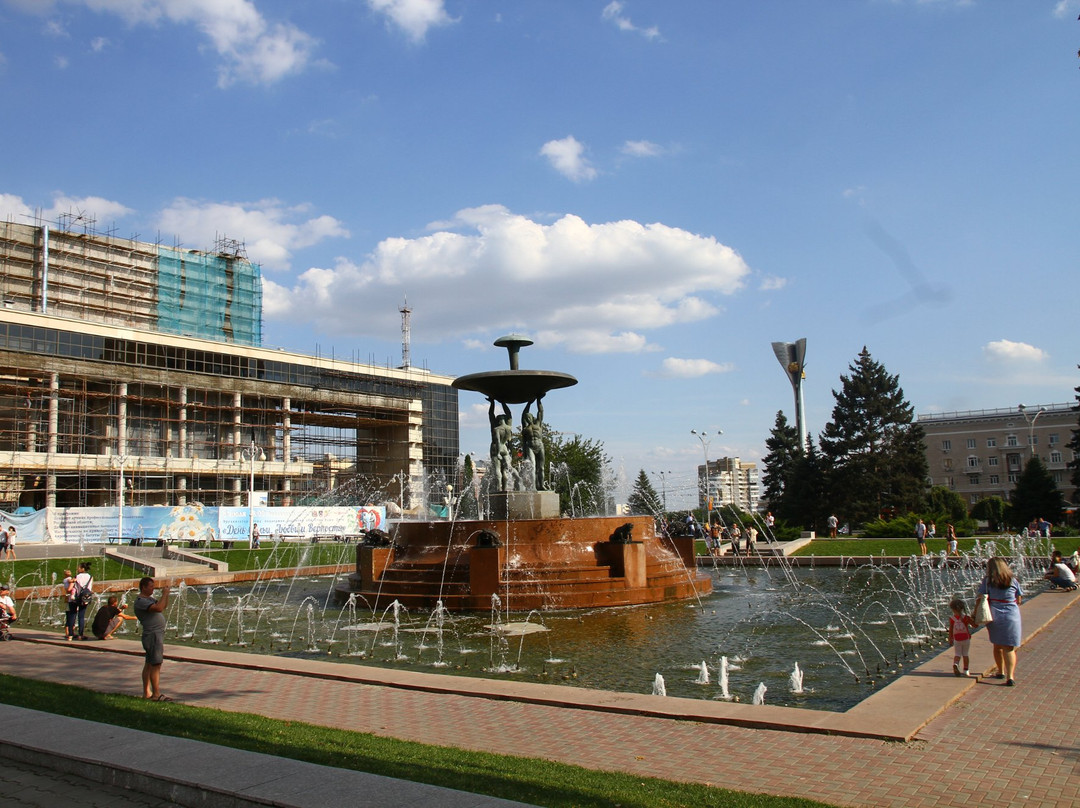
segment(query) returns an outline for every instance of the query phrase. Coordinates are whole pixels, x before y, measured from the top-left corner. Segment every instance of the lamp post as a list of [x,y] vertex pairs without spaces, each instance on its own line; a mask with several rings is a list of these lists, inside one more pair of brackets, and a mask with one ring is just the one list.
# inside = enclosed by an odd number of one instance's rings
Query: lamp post
[[1030,417],[1024,404],[1018,404],[1018,411],[1023,415],[1029,426],[1029,460],[1035,456],[1033,435],[1035,423],[1038,417],[1046,411],[1045,407],[1040,407],[1034,415]]
[[124,468],[128,458],[125,454],[117,457],[119,468],[118,493],[119,506],[118,513],[117,543],[121,544],[123,540],[123,512],[125,496],[125,483]]
[[[708,433],[704,431],[699,432],[692,428],[689,432],[697,436],[702,445],[705,462],[705,497],[706,503],[707,521],[711,523],[711,514],[712,506],[709,473],[708,448],[711,441],[708,437]],[[717,430],[716,435],[718,436],[722,434],[722,430]]]
[[665,475],[671,473],[670,471],[660,471],[656,472],[660,477],[662,484],[662,504],[665,515],[667,513],[666,494],[666,484]]
[[254,465],[257,455],[260,459],[264,459],[264,455],[258,449],[255,442],[254,435],[252,435],[251,441],[248,447],[241,451],[242,456],[249,460],[249,486],[248,509],[248,533],[249,541],[252,541],[254,521],[253,517],[254,499]]

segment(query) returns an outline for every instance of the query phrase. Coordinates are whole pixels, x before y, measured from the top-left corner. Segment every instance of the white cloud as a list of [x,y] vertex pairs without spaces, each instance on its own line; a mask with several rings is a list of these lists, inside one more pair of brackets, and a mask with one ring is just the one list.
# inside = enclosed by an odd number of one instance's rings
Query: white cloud
[[47,223],[55,222],[63,215],[81,217],[72,224],[73,229],[79,229],[79,221],[88,223],[95,222],[94,228],[100,231],[116,220],[130,215],[133,211],[120,203],[95,196],[79,197],[72,197],[60,192],[55,192],[50,207],[31,207],[20,197],[9,194],[0,194],[0,219],[9,220],[21,223],[31,223],[39,215]]
[[730,372],[735,369],[733,363],[718,363],[705,359],[687,359],[672,357],[667,357],[661,364],[661,372],[654,374],[666,378],[676,378],[680,379],[697,378],[707,375]]
[[777,291],[785,288],[788,282],[788,279],[772,275],[764,275],[761,280],[759,287],[759,291]]
[[993,341],[984,346],[983,351],[988,360],[994,362],[1021,362],[1025,363],[1045,361],[1048,357],[1047,353],[1041,349],[1026,343],[1012,341],[1004,340]]
[[108,47],[110,43],[108,39],[103,37],[96,37],[91,42],[91,50],[96,53],[102,52]]
[[602,10],[602,18],[613,23],[619,30],[627,32],[637,32],[649,39],[656,39],[660,37],[660,32],[657,26],[651,26],[647,28],[641,28],[635,25],[623,12],[624,4],[618,0],[613,0]]
[[[238,81],[254,84],[271,84],[289,75],[302,72],[309,64],[316,40],[289,23],[272,23],[266,20],[251,0],[64,0],[68,4],[81,5],[95,12],[118,15],[130,25],[158,25],[164,22],[176,24],[192,25],[208,38],[223,63],[219,69],[218,85],[223,88]],[[16,2],[16,7],[40,12],[47,11],[56,5],[56,0],[35,0],[35,2]],[[51,21],[48,25],[60,25]]]
[[585,146],[570,135],[563,139],[549,141],[542,146],[540,154],[548,159],[551,165],[560,173],[575,182],[595,179],[597,172],[584,155]]
[[388,23],[400,28],[414,44],[423,42],[427,33],[431,28],[448,25],[457,21],[445,11],[443,0],[367,0],[369,7],[374,11],[386,17]]
[[1080,0],[1059,0],[1054,7],[1053,11],[1053,15],[1060,19],[1072,18],[1080,7]]
[[627,140],[621,148],[621,153],[635,157],[649,157],[658,156],[664,153],[664,149],[659,145],[646,140],[634,141]]
[[158,215],[157,227],[193,243],[200,248],[208,248],[220,234],[244,241],[249,259],[272,269],[289,269],[292,251],[314,245],[328,238],[347,238],[350,234],[338,220],[326,215],[303,219],[309,209],[305,206],[286,207],[278,200],[264,200],[251,204],[227,203],[203,203],[180,197]]
[[393,336],[400,328],[397,310],[406,296],[415,313],[412,336],[418,341],[462,338],[523,329],[577,352],[634,352],[651,350],[645,331],[680,323],[691,323],[716,315],[719,309],[708,298],[717,294],[730,295],[741,289],[750,269],[735,251],[712,238],[665,225],[624,221],[590,224],[571,214],[549,223],[538,222],[494,204],[460,211],[438,231],[418,238],[386,238],[361,262],[340,258],[332,268],[312,268],[302,274],[290,295],[292,311],[318,323],[331,333]]

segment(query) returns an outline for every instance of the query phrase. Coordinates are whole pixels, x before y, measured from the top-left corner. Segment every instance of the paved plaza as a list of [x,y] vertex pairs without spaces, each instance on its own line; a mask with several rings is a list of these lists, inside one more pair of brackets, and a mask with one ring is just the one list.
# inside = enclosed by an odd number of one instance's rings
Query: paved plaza
[[[496,682],[171,646],[163,671],[163,686],[177,701],[217,709],[248,712],[427,743],[554,760],[594,768],[719,785],[739,790],[806,797],[844,806],[1080,806],[1080,734],[1073,705],[1080,650],[1080,599],[1073,593],[1050,592],[1023,605],[1025,636],[1014,689],[995,679],[955,679],[951,674],[951,652],[947,649],[846,713],[621,694],[531,684]],[[80,685],[102,691],[137,694],[141,657],[136,641],[64,644],[52,633],[17,630],[21,640],[0,646],[0,666],[21,676]],[[988,670],[992,659],[984,631],[973,641],[973,669]],[[413,784],[400,784],[401,804],[435,804],[407,794]],[[93,654],[93,661],[77,667],[69,664],[72,654]],[[326,768],[319,778],[351,777],[357,774]],[[151,799],[117,805],[168,805]],[[466,801],[458,804],[497,805],[500,801]],[[18,742],[18,735],[6,732],[2,743]],[[214,786],[228,793],[228,777]],[[83,722],[105,734],[116,730]],[[185,775],[197,781],[199,765]]]

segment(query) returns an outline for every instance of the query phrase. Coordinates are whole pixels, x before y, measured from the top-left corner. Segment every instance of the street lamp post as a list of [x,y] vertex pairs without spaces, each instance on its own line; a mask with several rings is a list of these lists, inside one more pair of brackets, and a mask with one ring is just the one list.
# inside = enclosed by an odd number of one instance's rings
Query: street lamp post
[[253,533],[254,521],[253,517],[254,499],[254,481],[255,475],[254,464],[257,456],[263,459],[262,453],[258,450],[255,441],[253,434],[248,447],[242,451],[242,456],[246,456],[249,461],[249,486],[248,509],[248,533],[249,541],[253,541]]
[[[689,432],[697,436],[702,445],[705,462],[705,494],[707,518],[707,522],[711,524],[711,514],[712,506],[709,473],[708,448],[711,441],[708,437],[708,433],[704,431],[699,432],[692,428]],[[721,429],[714,433],[718,436],[722,434]]]
[[662,484],[662,506],[665,514],[667,513],[666,492],[666,482],[665,475],[671,473],[670,471],[660,471],[656,472],[660,477]]
[[125,496],[125,484],[124,467],[129,457],[122,455],[118,457],[119,466],[118,495],[119,504],[118,513],[117,543],[121,544],[123,540],[123,512]]
[[1024,404],[1019,404],[1018,411],[1023,415],[1029,426],[1029,460],[1035,456],[1034,443],[1034,426],[1038,417],[1046,411],[1045,407],[1040,407],[1034,416],[1029,416],[1028,412]]

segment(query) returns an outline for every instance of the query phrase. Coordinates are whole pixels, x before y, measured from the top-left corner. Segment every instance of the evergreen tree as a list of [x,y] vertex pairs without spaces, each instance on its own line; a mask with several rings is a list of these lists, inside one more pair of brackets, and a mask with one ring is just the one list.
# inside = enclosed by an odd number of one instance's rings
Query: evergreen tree
[[1004,526],[1009,505],[1001,497],[992,496],[978,501],[971,507],[971,516],[975,519],[987,522],[989,530],[997,532]]
[[634,515],[651,515],[656,516],[662,514],[663,509],[660,498],[650,481],[644,469],[641,469],[628,500],[629,512]]
[[1064,509],[1064,498],[1061,491],[1057,488],[1052,476],[1036,454],[1026,464],[1010,496],[1010,520],[1015,528],[1020,529],[1034,521],[1044,517],[1052,523],[1060,522]]
[[768,452],[762,460],[766,470],[762,478],[763,491],[762,499],[774,513],[780,510],[789,478],[793,471],[796,462],[802,453],[799,444],[797,427],[789,424],[783,412],[778,410],[774,426],[765,442]]
[[[1065,446],[1072,451],[1074,459],[1068,463],[1068,467],[1072,469],[1071,483],[1074,489],[1072,499],[1075,503],[1080,497],[1080,426],[1074,429],[1073,428],[1071,440]],[[1080,411],[1080,386],[1074,388],[1078,404],[1072,409]]]
[[827,517],[827,484],[822,456],[815,447],[812,438],[808,436],[806,450],[796,456],[779,506],[774,509],[774,515],[779,519],[792,525],[798,525],[807,530],[823,530]]
[[462,471],[462,482],[461,489],[458,495],[458,518],[463,519],[476,519],[479,515],[479,510],[475,480],[475,469],[471,454],[465,455]]
[[877,518],[887,506],[902,512],[919,512],[924,497],[928,473],[922,427],[913,422],[913,407],[906,401],[897,376],[888,374],[882,365],[873,360],[865,346],[854,364],[850,366],[851,376],[841,376],[841,391],[832,391],[836,401],[831,420],[826,426],[820,441],[834,497],[832,505],[841,516],[859,525]]

